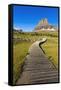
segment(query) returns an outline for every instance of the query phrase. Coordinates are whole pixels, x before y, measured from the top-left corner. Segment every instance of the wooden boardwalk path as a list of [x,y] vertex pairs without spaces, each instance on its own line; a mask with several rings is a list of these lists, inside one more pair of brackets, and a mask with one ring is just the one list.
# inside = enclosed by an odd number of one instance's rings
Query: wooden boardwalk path
[[40,41],[37,41],[33,44],[32,45],[29,50],[29,53],[26,57],[25,63],[23,67],[23,71],[21,75],[20,76],[20,77],[17,82],[16,84],[18,85],[23,84],[38,84],[45,83],[58,82],[58,71],[51,61],[49,61],[45,55],[42,50],[39,46]]

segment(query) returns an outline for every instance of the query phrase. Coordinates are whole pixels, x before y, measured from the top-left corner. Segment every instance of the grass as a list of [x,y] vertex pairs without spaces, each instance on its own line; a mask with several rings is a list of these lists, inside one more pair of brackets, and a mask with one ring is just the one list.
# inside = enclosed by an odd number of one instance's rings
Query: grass
[[58,39],[56,38],[48,38],[46,43],[42,45],[42,47],[44,50],[48,58],[48,59],[52,60],[52,62],[56,65],[54,66],[58,67]]
[[29,47],[31,44],[30,42],[26,43],[28,42],[20,42],[22,43],[14,44],[13,49],[13,83],[14,85],[17,79],[18,79],[21,72],[22,66],[24,62],[25,59],[24,59],[27,54]]
[[[36,41],[42,39],[43,37],[47,37],[47,42],[44,44],[42,44],[42,47],[46,54],[46,56],[50,59],[48,60],[52,60],[52,62],[56,65],[54,66],[58,67],[58,32],[42,32],[34,33],[36,32],[30,33],[22,33],[14,32],[13,35],[14,38],[18,38],[25,39],[23,38],[28,39],[29,39],[33,41],[35,40]],[[30,47],[33,42],[29,41],[28,42],[24,41],[20,42],[19,40],[16,44],[14,41],[13,48],[13,84],[16,84],[16,82],[18,79],[22,70],[22,67],[25,59],[24,59],[26,56],[28,52],[29,47]]]

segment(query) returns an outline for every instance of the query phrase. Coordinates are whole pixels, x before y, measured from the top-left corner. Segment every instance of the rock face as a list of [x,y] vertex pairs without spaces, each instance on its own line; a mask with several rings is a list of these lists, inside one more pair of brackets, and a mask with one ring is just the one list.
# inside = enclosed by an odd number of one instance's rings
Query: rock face
[[44,26],[48,25],[48,20],[47,19],[43,19],[39,22],[38,26]]
[[34,30],[36,31],[45,30],[55,31],[55,27],[49,24],[47,19],[45,18],[46,19],[42,19],[35,28]]

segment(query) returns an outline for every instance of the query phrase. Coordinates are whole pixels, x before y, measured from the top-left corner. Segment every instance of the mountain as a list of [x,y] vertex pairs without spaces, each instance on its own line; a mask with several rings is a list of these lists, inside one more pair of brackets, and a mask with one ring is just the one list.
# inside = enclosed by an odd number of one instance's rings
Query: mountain
[[43,31],[41,30],[46,31],[56,31],[56,27],[52,26],[54,25],[49,24],[47,18],[40,20],[38,24],[35,28],[34,31]]

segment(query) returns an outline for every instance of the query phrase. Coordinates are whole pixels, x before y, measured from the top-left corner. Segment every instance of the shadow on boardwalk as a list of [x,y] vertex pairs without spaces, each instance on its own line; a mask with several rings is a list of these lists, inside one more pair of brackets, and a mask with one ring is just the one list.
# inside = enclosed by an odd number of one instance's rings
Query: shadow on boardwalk
[[25,63],[23,67],[23,71],[21,75],[20,76],[20,77],[16,83],[16,85],[30,84],[34,84],[49,83],[58,82],[58,71],[54,65],[53,65],[51,61],[48,60],[43,51],[39,46],[40,43],[41,45],[40,41],[36,41],[36,42],[32,44],[32,45],[29,49],[29,53],[26,57]]

